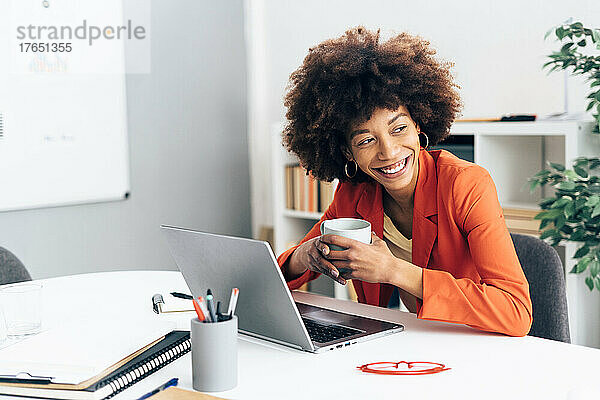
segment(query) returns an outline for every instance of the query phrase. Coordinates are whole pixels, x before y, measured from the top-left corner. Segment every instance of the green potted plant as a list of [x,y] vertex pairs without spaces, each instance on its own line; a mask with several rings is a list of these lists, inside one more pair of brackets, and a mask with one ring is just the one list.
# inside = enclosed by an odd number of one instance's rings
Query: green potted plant
[[[600,170],[600,157],[580,157],[573,161],[572,169],[568,169],[563,165],[556,163],[549,163],[549,168],[541,171],[529,179],[531,192],[538,186],[550,185],[555,188],[554,196],[540,200],[541,212],[534,217],[540,220],[541,238],[549,241],[553,246],[563,241],[580,243],[574,256],[577,261],[570,273],[581,273],[589,271],[585,281],[590,290],[596,289],[600,291],[600,176],[594,173]],[[572,75],[585,75],[592,91],[587,97],[589,101],[586,111],[592,110],[595,123],[592,133],[600,134],[600,29],[585,28],[581,22],[563,24],[551,30],[546,34],[546,38],[553,34],[562,45],[560,50],[549,55],[550,60],[542,68],[548,68],[550,72],[557,70],[571,70]]]

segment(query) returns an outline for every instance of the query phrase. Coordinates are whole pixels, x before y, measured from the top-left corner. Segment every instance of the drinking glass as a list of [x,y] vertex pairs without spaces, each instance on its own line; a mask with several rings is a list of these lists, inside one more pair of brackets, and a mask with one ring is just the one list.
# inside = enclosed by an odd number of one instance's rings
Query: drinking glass
[[41,299],[42,283],[27,282],[8,285],[0,287],[0,304],[3,311],[6,325],[7,337],[20,337],[35,334],[41,332]]

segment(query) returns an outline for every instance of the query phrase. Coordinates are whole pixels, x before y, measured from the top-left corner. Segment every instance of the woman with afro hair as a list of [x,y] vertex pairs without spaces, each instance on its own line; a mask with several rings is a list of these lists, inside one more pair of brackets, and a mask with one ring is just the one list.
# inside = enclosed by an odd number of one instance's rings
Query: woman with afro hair
[[[426,150],[445,138],[462,105],[449,69],[452,65],[436,60],[427,40],[403,33],[382,42],[379,33],[359,27],[348,31],[339,38],[326,41],[311,49],[300,67],[292,74],[285,100],[287,122],[283,135],[284,144],[316,178],[324,181],[339,180],[332,204],[299,244],[283,253],[278,260],[290,288],[294,289],[323,273],[342,284],[351,279],[361,303],[386,307],[396,287],[403,302],[418,318],[466,324],[477,329],[517,336],[527,335],[532,324],[532,308],[528,286],[503,218],[494,183],[486,170],[442,150]],[[335,235],[320,235],[320,224],[325,220],[343,217],[361,218],[370,222],[373,232],[371,245]],[[345,250],[333,251],[329,245],[337,245]]]

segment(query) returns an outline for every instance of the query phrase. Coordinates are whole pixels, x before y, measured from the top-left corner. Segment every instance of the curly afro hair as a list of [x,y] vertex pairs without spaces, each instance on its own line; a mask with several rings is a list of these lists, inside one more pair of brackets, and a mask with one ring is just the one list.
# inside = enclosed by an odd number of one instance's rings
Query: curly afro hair
[[283,134],[283,142],[286,148],[297,155],[302,165],[319,180],[330,181],[337,178],[343,181],[362,182],[370,179],[365,173],[359,173],[351,180],[344,174],[344,166],[347,160],[342,149],[346,144],[346,134],[353,125],[367,121],[378,107],[393,110],[402,105],[406,107],[413,120],[428,137],[430,145],[435,145],[447,136],[451,125],[461,109],[461,101],[450,71],[451,63],[437,61],[434,57],[435,50],[429,48],[429,43],[421,38],[402,33],[382,43],[378,42],[380,34],[358,27],[347,31],[341,38],[328,40],[311,49],[300,67],[291,74],[285,101],[287,122]]

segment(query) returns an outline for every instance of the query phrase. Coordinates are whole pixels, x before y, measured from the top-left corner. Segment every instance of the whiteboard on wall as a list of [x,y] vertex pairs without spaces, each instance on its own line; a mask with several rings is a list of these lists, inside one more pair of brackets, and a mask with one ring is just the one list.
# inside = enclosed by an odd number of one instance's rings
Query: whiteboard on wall
[[[67,205],[123,199],[129,195],[129,173],[124,59],[123,42],[114,42],[109,53],[109,63],[119,69],[110,73],[95,73],[69,70],[72,60],[65,54],[31,54],[31,72],[15,71],[14,62],[0,62],[0,194],[0,211]],[[0,0],[0,60],[15,61],[15,46],[14,17],[16,11],[38,24],[55,24],[59,21],[79,21],[97,11],[86,6],[101,7],[104,3],[82,2],[73,9],[73,0],[50,0],[50,11],[41,8],[42,1],[18,0]],[[106,7],[102,13],[112,13],[115,20],[122,20],[122,10],[119,3],[117,7]],[[17,3],[20,10],[14,10]],[[71,57],[76,56],[74,48]]]

